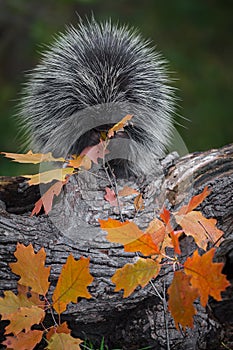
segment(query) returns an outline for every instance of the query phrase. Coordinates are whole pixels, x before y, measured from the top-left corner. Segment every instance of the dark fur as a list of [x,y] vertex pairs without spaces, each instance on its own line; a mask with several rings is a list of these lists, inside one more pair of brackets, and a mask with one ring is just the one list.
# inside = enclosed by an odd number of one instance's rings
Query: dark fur
[[[173,90],[169,85],[169,81],[164,61],[154,49],[133,30],[123,26],[112,25],[110,21],[98,24],[94,19],[85,24],[81,23],[77,29],[71,27],[66,33],[58,36],[54,44],[44,53],[40,63],[32,72],[25,88],[21,108],[21,123],[30,137],[30,147],[35,151],[52,151],[59,155],[66,155],[73,152],[79,153],[85,146],[96,144],[99,140],[101,126],[108,124],[112,125],[127,114],[134,114],[132,121],[133,125],[127,127],[125,131],[128,142],[115,158],[124,158],[114,167],[122,168],[124,172],[131,171],[135,173],[151,171],[155,165],[157,158],[162,156],[169,141],[172,130],[172,115],[174,111],[174,103]],[[119,151],[119,139],[116,147]]]

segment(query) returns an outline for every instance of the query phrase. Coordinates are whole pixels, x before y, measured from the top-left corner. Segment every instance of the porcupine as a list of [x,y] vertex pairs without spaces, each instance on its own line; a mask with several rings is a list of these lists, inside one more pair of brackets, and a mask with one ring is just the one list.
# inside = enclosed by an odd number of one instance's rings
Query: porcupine
[[[93,19],[84,23],[80,22],[77,29],[71,26],[65,33],[58,36],[56,40],[43,54],[41,61],[31,73],[24,89],[20,113],[22,124],[30,136],[30,145],[33,150],[42,152],[51,151],[57,156],[72,154],[79,154],[85,147],[97,144],[100,138],[100,133],[114,124],[127,114],[133,114],[132,123],[116,136],[118,155],[110,163],[116,173],[123,177],[133,173],[137,175],[142,172],[151,172],[155,166],[157,159],[163,155],[172,133],[175,101],[173,88],[171,88],[165,62],[159,53],[157,53],[148,40],[144,40],[138,32],[125,26],[113,25],[110,20],[99,24]],[[123,143],[127,143],[127,150],[124,149]]]

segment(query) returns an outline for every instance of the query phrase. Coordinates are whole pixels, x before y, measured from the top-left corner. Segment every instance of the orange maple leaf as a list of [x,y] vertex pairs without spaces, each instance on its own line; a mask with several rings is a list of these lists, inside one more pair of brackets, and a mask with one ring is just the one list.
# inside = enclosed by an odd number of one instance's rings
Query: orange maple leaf
[[204,201],[204,200],[210,193],[210,191],[207,186],[206,186],[203,191],[199,194],[195,196],[192,197],[187,205],[183,206],[179,209],[178,215],[182,215],[186,214],[190,212],[194,209],[200,204]]
[[92,298],[86,287],[93,281],[93,278],[89,272],[89,264],[90,258],[81,257],[77,262],[72,255],[69,255],[66,262],[63,266],[55,289],[52,297],[53,303],[53,307],[57,312],[59,314],[66,310],[67,304],[71,302],[77,303],[77,297]]
[[184,264],[184,270],[186,274],[191,276],[191,283],[193,287],[197,288],[202,306],[205,307],[208,301],[208,297],[209,295],[219,301],[222,300],[221,293],[223,291],[230,285],[229,281],[226,278],[221,272],[223,268],[224,264],[222,263],[215,263],[212,261],[215,253],[215,248],[213,248],[201,256],[199,256],[197,249],[191,258],[188,258]]
[[20,333],[16,336],[7,336],[5,341],[1,343],[6,346],[7,346],[7,349],[20,350],[25,350],[25,349],[29,350],[33,350],[37,344],[41,341],[43,335],[43,331],[37,330],[30,330],[26,333],[22,332]]
[[51,152],[45,154],[39,153],[34,153],[30,150],[28,153],[24,154],[18,154],[12,153],[0,152],[0,154],[4,154],[6,156],[4,157],[10,158],[15,162],[23,163],[27,163],[38,164],[44,162],[63,162],[67,161],[63,158],[55,158],[53,157]]
[[99,220],[102,229],[107,230],[108,234],[106,238],[111,242],[123,244],[125,251],[132,252],[141,252],[143,255],[148,256],[154,254],[158,254],[159,250],[157,246],[154,242],[150,234],[142,232],[135,223],[127,221],[123,223],[113,219],[109,218],[108,220]]
[[51,211],[53,202],[54,196],[59,196],[63,186],[67,183],[67,180],[63,181],[58,181],[53,184],[42,196],[39,200],[35,203],[34,208],[30,216],[31,217],[36,214],[38,214],[41,210],[43,206],[44,208],[45,214],[47,214]]
[[201,212],[197,211],[191,211],[184,215],[174,214],[176,221],[182,228],[186,235],[192,235],[194,239],[198,246],[206,251],[208,242],[212,242],[213,244],[218,241],[216,245],[220,245],[220,239],[224,233],[216,227],[217,220],[212,218],[210,219],[205,218]]
[[19,281],[20,284],[31,287],[34,292],[45,296],[48,290],[49,286],[48,278],[50,273],[50,267],[45,267],[45,262],[46,254],[44,248],[42,248],[35,254],[32,246],[30,243],[27,247],[22,244],[18,243],[16,250],[14,254],[17,259],[17,262],[8,264],[13,272],[21,277]]
[[174,274],[173,280],[171,284],[168,289],[169,300],[168,303],[168,307],[175,322],[176,328],[179,329],[179,323],[185,330],[186,326],[192,328],[193,326],[193,317],[197,312],[193,305],[194,300],[198,297],[198,293],[196,289],[190,285],[190,281],[191,277],[184,274],[183,271],[175,271]]
[[123,268],[117,269],[115,273],[111,279],[116,286],[115,291],[120,291],[118,290],[124,289],[124,297],[128,297],[135,289],[139,284],[141,287],[145,287],[151,279],[157,277],[160,271],[161,265],[157,262],[151,259],[145,259],[139,258],[135,264],[126,264]]

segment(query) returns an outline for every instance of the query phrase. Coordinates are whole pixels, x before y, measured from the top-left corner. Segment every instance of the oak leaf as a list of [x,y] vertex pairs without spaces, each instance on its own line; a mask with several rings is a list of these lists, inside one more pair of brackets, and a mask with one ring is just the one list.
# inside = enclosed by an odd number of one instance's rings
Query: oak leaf
[[132,188],[128,186],[124,186],[122,190],[120,190],[118,194],[120,194],[118,195],[124,197],[136,194],[137,196],[139,193],[139,192],[133,188]]
[[80,155],[82,156],[83,155],[87,156],[88,158],[96,164],[98,164],[98,158],[103,159],[106,157],[104,156],[110,153],[108,149],[106,148],[107,146],[107,142],[101,141],[97,144],[98,145],[86,147],[81,153]]
[[107,187],[105,189],[106,193],[104,197],[105,200],[109,202],[111,206],[117,206],[118,204],[117,198],[115,193],[114,190],[111,189]]
[[61,333],[70,334],[71,332],[71,331],[68,327],[67,322],[63,322],[61,325],[55,326],[50,327],[50,328],[47,334],[46,335],[47,340],[51,340],[49,339],[56,333]]
[[117,269],[115,273],[111,279],[116,286],[115,291],[119,291],[124,288],[124,292],[123,297],[127,297],[134,291],[137,286],[145,287],[149,282],[153,278],[157,277],[160,271],[161,265],[157,262],[151,259],[145,259],[139,258],[135,264],[126,264],[123,268]]
[[5,155],[5,157],[10,158],[15,162],[23,163],[27,163],[38,164],[44,162],[64,162],[66,161],[63,157],[59,158],[55,158],[53,157],[51,152],[45,154],[39,153],[34,153],[30,150],[28,153],[24,154],[17,154],[13,153],[1,152],[0,153]]
[[91,298],[91,296],[86,287],[93,281],[93,278],[89,272],[89,264],[90,258],[81,257],[77,262],[72,255],[69,255],[66,262],[63,266],[55,289],[52,297],[53,303],[53,307],[57,312],[59,314],[66,310],[68,303],[72,302],[76,303],[78,297]]
[[188,213],[192,211],[200,204],[204,201],[204,200],[210,193],[210,191],[207,186],[206,186],[203,191],[199,194],[197,195],[192,197],[187,205],[183,206],[179,209],[178,215],[183,215]]
[[80,346],[79,346],[83,341],[77,338],[73,338],[70,334],[64,333],[55,333],[50,339],[46,348],[48,350],[81,350]]
[[85,155],[84,154],[82,155],[77,155],[79,156],[73,155],[72,158],[74,159],[69,160],[68,166],[70,166],[74,168],[81,168],[81,167],[85,169],[86,170],[90,170],[92,165],[91,159]]
[[109,130],[107,136],[109,138],[113,137],[115,132],[117,133],[118,132],[123,130],[124,128],[128,123],[128,121],[132,119],[133,115],[127,115],[123,118],[110,129]]
[[30,186],[33,185],[37,185],[43,183],[48,183],[54,180],[63,181],[66,179],[67,175],[71,175],[74,173],[75,169],[71,167],[67,167],[65,168],[60,168],[54,169],[44,172],[33,175],[21,175],[24,177],[31,180],[27,180],[27,182]]
[[184,270],[187,275],[191,276],[191,283],[193,287],[197,289],[200,296],[200,301],[203,307],[205,307],[208,301],[208,297],[209,295],[218,301],[222,300],[221,293],[223,291],[230,285],[229,281],[226,278],[221,272],[223,268],[224,264],[222,263],[215,263],[212,261],[215,253],[215,248],[213,248],[201,256],[199,256],[197,249],[191,258],[188,258],[184,264]]
[[193,305],[194,300],[198,297],[198,293],[196,289],[190,285],[190,281],[191,277],[186,275],[185,275],[183,271],[175,271],[174,274],[173,280],[171,284],[168,289],[169,300],[168,303],[168,307],[175,322],[176,329],[179,329],[179,323],[185,330],[186,326],[192,328],[193,326],[193,317],[197,312]]
[[28,330],[30,331],[26,333],[22,332],[20,333],[16,336],[7,336],[5,341],[1,343],[4,345],[7,346],[7,349],[20,350],[33,350],[37,344],[41,341],[43,335],[43,331],[37,330]]
[[5,319],[10,320],[10,324],[5,328],[5,334],[12,333],[16,335],[25,329],[26,332],[30,331],[31,327],[35,324],[39,324],[43,319],[45,315],[45,312],[40,308],[36,306],[32,306],[30,307],[21,307],[14,313],[9,314],[6,319],[4,316],[3,319]]
[[198,246],[206,251],[208,242],[212,242],[213,244],[218,241],[217,246],[220,244],[220,239],[224,233],[216,227],[217,220],[212,218],[210,219],[205,218],[201,212],[197,211],[191,211],[184,215],[174,214],[177,223],[181,226],[183,230],[186,235],[192,235],[194,239]]
[[43,206],[44,208],[45,214],[47,214],[51,211],[53,202],[54,196],[59,196],[63,186],[68,182],[66,181],[57,181],[45,192],[39,200],[35,203],[34,208],[30,216],[31,217],[36,214],[40,214],[39,213],[41,210]]
[[44,248],[41,248],[38,253],[34,253],[34,250],[31,244],[25,246],[22,244],[18,243],[16,250],[14,254],[17,259],[17,262],[8,264],[12,270],[12,272],[20,276],[19,284],[31,287],[32,291],[41,295],[45,295],[47,293],[49,286],[48,278],[50,273],[50,267],[45,267],[45,262],[46,254]]
[[102,229],[107,230],[108,234],[106,238],[111,242],[123,244],[125,251],[130,252],[141,252],[143,255],[148,256],[154,254],[158,254],[159,250],[157,246],[154,242],[150,234],[142,232],[135,223],[127,221],[123,223],[113,219],[109,218],[108,220],[99,220]]

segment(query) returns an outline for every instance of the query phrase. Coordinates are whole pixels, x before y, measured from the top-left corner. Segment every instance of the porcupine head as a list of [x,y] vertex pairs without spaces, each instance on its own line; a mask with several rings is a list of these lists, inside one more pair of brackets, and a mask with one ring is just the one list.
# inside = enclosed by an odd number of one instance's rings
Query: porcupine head
[[165,62],[148,41],[144,40],[136,31],[125,26],[113,25],[110,20],[100,24],[93,19],[84,23],[81,21],[77,28],[71,27],[63,34],[58,36],[53,44],[43,53],[41,61],[29,75],[23,94],[20,116],[21,123],[28,136],[28,144],[33,151],[45,153],[50,151],[56,156],[62,156],[66,157],[72,154],[79,154],[85,147],[94,145],[99,143],[101,132],[107,130],[113,125],[121,120],[127,114],[133,115],[131,122],[110,141],[109,163],[115,173],[124,177],[130,174],[151,173],[156,166],[157,160],[163,156],[170,139],[173,127],[174,97],[173,89],[169,85],[169,80]]

